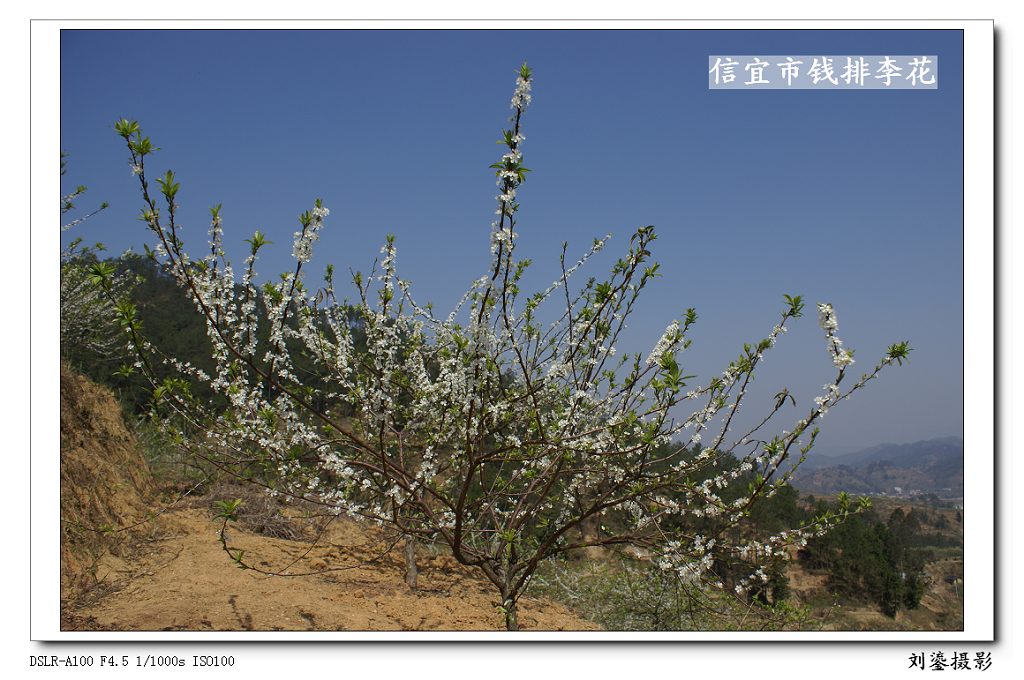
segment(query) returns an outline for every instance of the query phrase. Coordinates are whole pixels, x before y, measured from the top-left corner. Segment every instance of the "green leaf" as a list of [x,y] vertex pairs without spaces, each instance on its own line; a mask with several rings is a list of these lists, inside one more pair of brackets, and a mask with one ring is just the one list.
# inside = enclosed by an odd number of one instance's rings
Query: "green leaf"
[[895,361],[900,365],[909,358],[909,354],[912,350],[909,345],[909,341],[903,341],[889,346],[886,357],[890,361]]
[[121,136],[127,139],[133,135],[139,133],[139,125],[137,121],[124,118],[114,123],[114,130]]
[[223,499],[214,503],[214,508],[218,511],[214,519],[224,519],[228,521],[237,521],[239,508],[243,505],[243,499],[238,498],[231,500]]
[[90,282],[94,285],[104,288],[108,286],[111,278],[114,274],[116,270],[115,265],[111,262],[104,261],[91,264],[88,270]]
[[783,297],[789,305],[788,315],[794,317],[794,318],[802,316],[802,312],[804,307],[804,303],[801,296],[791,296],[787,294]]
[[156,181],[160,185],[162,194],[169,200],[173,199],[180,188],[180,184],[174,181],[175,177],[173,171],[168,170],[163,177],[158,177]]

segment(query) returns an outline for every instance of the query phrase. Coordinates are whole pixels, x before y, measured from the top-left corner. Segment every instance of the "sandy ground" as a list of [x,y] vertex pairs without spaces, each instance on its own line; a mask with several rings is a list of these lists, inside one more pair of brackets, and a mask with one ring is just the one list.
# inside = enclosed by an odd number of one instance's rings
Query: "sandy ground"
[[[503,618],[494,607],[497,597],[490,585],[449,557],[422,550],[416,559],[420,570],[417,591],[413,591],[404,583],[404,566],[399,548],[369,564],[388,547],[373,540],[374,532],[352,521],[336,521],[310,551],[310,543],[259,536],[233,528],[229,533],[231,547],[245,549],[245,560],[266,571],[288,570],[292,573],[323,572],[315,575],[289,577],[267,576],[236,567],[217,540],[218,526],[203,509],[187,509],[164,514],[158,520],[153,535],[138,542],[130,559],[107,555],[100,562],[96,574],[101,584],[68,611],[65,621],[69,628],[128,630],[309,630],[332,631],[395,630],[501,630]],[[520,623],[523,630],[584,630],[596,628],[558,604],[526,598],[520,604]]]
[[[251,489],[218,489],[226,497],[247,496],[240,522],[229,527],[230,548],[244,550],[244,561],[261,570],[311,576],[270,576],[238,568],[221,546],[212,508],[218,488],[202,499],[163,508],[154,481],[112,393],[62,365],[61,372],[61,560],[62,626],[66,630],[263,630],[502,630],[504,617],[496,610],[497,593],[482,576],[460,565],[451,557],[422,546],[416,557],[420,576],[415,592],[406,585],[403,547],[388,546],[380,530],[346,519],[317,527],[296,517],[288,518],[272,503]],[[520,601],[519,623],[523,630],[584,630],[596,627],[555,603],[526,598]]]

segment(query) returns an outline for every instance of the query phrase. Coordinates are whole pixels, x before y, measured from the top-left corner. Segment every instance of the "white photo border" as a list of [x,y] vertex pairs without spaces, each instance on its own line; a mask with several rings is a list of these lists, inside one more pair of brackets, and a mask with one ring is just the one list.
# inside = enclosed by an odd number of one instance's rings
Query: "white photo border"
[[59,183],[51,164],[59,152],[59,35],[61,29],[254,29],[524,29],[757,29],[761,30],[940,29],[963,30],[964,41],[964,358],[965,460],[965,542],[965,581],[971,585],[964,603],[964,630],[935,632],[680,632],[658,633],[602,632],[519,632],[515,641],[872,641],[981,642],[995,639],[995,338],[994,81],[993,74],[994,24],[988,20],[818,21],[682,21],[514,20],[430,21],[396,20],[317,21],[169,20],[34,20],[31,24],[31,309],[32,313],[31,398],[31,639],[61,641],[276,641],[335,640],[358,641],[509,641],[506,632],[157,632],[98,632],[61,631],[59,621],[59,426],[57,300],[59,233],[50,226]]

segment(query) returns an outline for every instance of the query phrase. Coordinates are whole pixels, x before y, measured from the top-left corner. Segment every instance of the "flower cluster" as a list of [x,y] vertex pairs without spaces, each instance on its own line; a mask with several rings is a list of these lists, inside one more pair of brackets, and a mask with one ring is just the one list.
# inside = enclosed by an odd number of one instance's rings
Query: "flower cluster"
[[309,213],[304,213],[301,219],[302,229],[294,233],[293,257],[300,263],[308,263],[312,256],[313,244],[319,237],[319,232],[323,224],[323,219],[329,214],[329,210],[318,201],[316,206]]
[[853,351],[843,348],[843,343],[836,333],[838,329],[838,322],[832,304],[820,303],[818,307],[819,317],[819,324],[825,332],[829,351],[833,358],[834,365],[841,368],[854,364]]
[[532,86],[530,69],[524,64],[520,71],[519,75],[516,82],[516,87],[511,100],[511,108],[521,111],[526,109],[531,102],[532,98],[531,92]]

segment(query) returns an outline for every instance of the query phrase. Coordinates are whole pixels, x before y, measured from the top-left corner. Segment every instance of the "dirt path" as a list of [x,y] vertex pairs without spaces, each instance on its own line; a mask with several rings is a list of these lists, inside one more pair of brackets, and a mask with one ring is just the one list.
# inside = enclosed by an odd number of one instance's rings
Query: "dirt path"
[[[137,543],[135,555],[126,560],[110,555],[101,560],[98,573],[103,584],[92,593],[92,601],[72,608],[66,618],[70,627],[127,630],[332,630],[501,630],[503,617],[493,608],[496,596],[489,584],[448,557],[421,551],[419,587],[414,593],[406,585],[399,549],[372,564],[364,564],[387,548],[373,541],[374,533],[351,521],[336,521],[309,554],[291,567],[290,572],[307,572],[356,565],[352,568],[303,577],[269,577],[237,568],[219,545],[216,525],[204,509],[187,509],[161,515],[151,536]],[[308,551],[309,543],[266,537],[234,529],[230,533],[231,546],[245,550],[245,560],[271,572],[281,570]],[[559,605],[535,599],[522,600],[520,618],[524,630],[583,630],[596,628]]]

